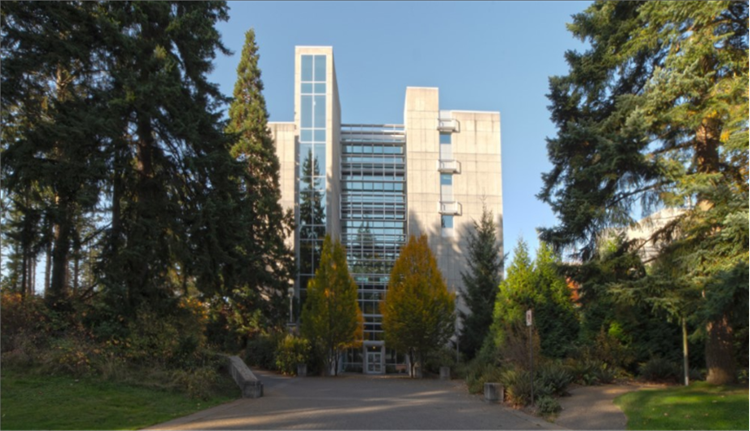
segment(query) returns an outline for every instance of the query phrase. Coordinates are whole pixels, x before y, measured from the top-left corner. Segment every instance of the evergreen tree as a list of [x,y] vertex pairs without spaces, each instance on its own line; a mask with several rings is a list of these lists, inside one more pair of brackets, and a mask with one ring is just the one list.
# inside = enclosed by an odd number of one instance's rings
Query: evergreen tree
[[246,228],[241,234],[244,240],[242,245],[247,254],[241,257],[242,264],[237,266],[242,272],[240,278],[243,288],[260,293],[266,300],[263,310],[267,318],[278,325],[287,320],[284,298],[294,271],[293,252],[284,242],[293,229],[293,215],[291,211],[284,211],[280,204],[281,194],[279,182],[280,165],[276,154],[275,145],[267,126],[268,116],[262,91],[261,71],[258,67],[258,48],[255,42],[255,35],[252,29],[245,34],[245,41],[237,71],[238,78],[234,88],[233,99],[229,109],[229,121],[227,132],[238,137],[230,153],[245,165],[246,173],[242,176],[240,209]]
[[567,282],[559,272],[558,267],[560,260],[549,245],[542,242],[537,251],[534,263],[534,283],[540,299],[534,306],[535,324],[539,333],[541,353],[545,356],[551,358],[561,358],[565,357],[579,337],[579,325],[578,318]]
[[524,325],[525,312],[539,302],[538,293],[535,288],[535,279],[533,265],[528,253],[528,245],[520,238],[514,250],[513,258],[507,272],[507,277],[499,284],[494,305],[492,326],[490,335],[494,345],[501,351],[508,348],[508,344],[513,342],[512,338],[520,334],[514,334]]
[[426,356],[443,346],[454,333],[455,321],[455,295],[449,292],[424,235],[418,238],[412,235],[402,249],[391,272],[385,299],[381,304],[381,310],[386,344],[399,351],[408,353],[412,369],[410,375],[415,376],[414,369],[418,362],[422,368]]
[[557,267],[559,260],[547,244],[541,243],[534,262],[530,260],[526,243],[521,238],[514,251],[514,257],[508,270],[507,278],[500,283],[495,304],[491,335],[495,345],[505,359],[525,363],[527,335],[525,325],[525,314],[528,309],[533,310],[534,331],[538,339],[540,353],[546,357],[555,358],[563,358],[579,335],[579,325],[570,292],[564,277],[558,273]]
[[459,347],[468,358],[473,358],[481,347],[492,323],[492,316],[497,292],[501,279],[502,267],[504,258],[501,254],[492,213],[484,207],[480,222],[474,221],[474,230],[469,232],[468,239],[468,249],[467,264],[470,271],[461,274],[465,291],[463,296],[470,313],[459,312],[463,323]]
[[[2,80],[3,126],[3,187],[8,189],[8,197],[15,201],[25,233],[21,233],[24,262],[35,262],[37,254],[45,247],[51,255],[51,281],[45,293],[48,303],[52,305],[65,301],[69,292],[68,267],[76,224],[82,212],[93,209],[98,202],[104,165],[101,149],[106,122],[105,96],[111,81],[99,74],[104,67],[103,53],[106,47],[99,31],[103,21],[95,14],[98,4],[62,2],[56,3],[10,2],[2,6],[3,70]],[[30,235],[38,237],[34,243],[29,242]],[[26,288],[33,291],[33,285]]]
[[325,353],[326,369],[337,375],[340,356],[345,349],[360,346],[363,339],[363,317],[357,301],[358,292],[356,283],[349,273],[346,258],[346,251],[338,240],[332,241],[329,235],[325,235],[319,266],[315,273],[315,277],[310,280],[307,287],[307,298],[304,304],[301,319],[301,330],[303,335]]
[[111,63],[109,71],[113,81],[109,108],[113,118],[109,150],[112,219],[104,255],[103,279],[106,295],[115,312],[129,316],[145,305],[164,313],[173,310],[173,301],[180,288],[170,282],[169,271],[177,265],[184,280],[195,274],[201,276],[200,288],[209,289],[221,284],[239,284],[231,266],[242,265],[227,250],[233,251],[239,239],[225,235],[230,229],[238,236],[242,226],[237,204],[239,188],[234,178],[241,173],[241,165],[233,161],[229,154],[230,142],[224,134],[219,108],[226,100],[215,85],[207,80],[216,52],[228,53],[215,26],[216,22],[228,19],[226,3],[218,2],[130,2],[102,4],[105,16],[116,27],[107,35]]
[[598,236],[607,228],[634,224],[630,209],[638,202],[648,211],[656,205],[687,207],[682,217],[655,231],[651,239],[672,241],[661,254],[678,253],[683,270],[680,282],[698,292],[693,319],[706,337],[705,351],[709,382],[719,384],[734,381],[736,362],[733,355],[734,327],[746,317],[747,296],[748,226],[748,6],[747,2],[597,2],[575,18],[569,28],[575,36],[592,44],[586,53],[567,52],[566,57],[571,70],[568,76],[550,78],[551,112],[559,134],[547,142],[553,169],[543,176],[544,186],[538,197],[551,205],[561,221],[560,225],[542,230],[542,237],[558,249],[577,246],[584,262],[594,258]]

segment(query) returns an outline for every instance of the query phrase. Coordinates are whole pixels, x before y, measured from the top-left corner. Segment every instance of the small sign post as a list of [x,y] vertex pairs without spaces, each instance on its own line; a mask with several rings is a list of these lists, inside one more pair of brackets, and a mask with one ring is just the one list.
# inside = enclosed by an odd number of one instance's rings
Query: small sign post
[[529,345],[530,361],[531,397],[531,405],[534,406],[534,377],[533,354],[533,339],[532,332],[533,320],[533,316],[532,309],[528,309],[526,312],[526,325],[529,329]]

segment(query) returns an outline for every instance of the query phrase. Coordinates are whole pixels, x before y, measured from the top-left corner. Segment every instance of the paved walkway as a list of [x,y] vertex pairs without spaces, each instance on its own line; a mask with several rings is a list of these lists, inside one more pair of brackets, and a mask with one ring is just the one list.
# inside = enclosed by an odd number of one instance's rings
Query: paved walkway
[[571,396],[558,399],[563,409],[555,420],[556,424],[569,429],[580,430],[626,430],[627,416],[612,402],[616,397],[627,392],[638,390],[640,386],[629,384],[619,384],[617,385],[587,386],[572,386],[569,390]]
[[241,399],[182,418],[154,426],[149,429],[290,429],[371,430],[518,429],[562,429],[559,425],[495,404],[484,403],[481,396],[469,395],[463,381],[417,380],[400,377],[341,376],[334,378],[309,377],[305,378],[289,378],[261,371],[257,373],[264,383],[264,397],[257,399]]

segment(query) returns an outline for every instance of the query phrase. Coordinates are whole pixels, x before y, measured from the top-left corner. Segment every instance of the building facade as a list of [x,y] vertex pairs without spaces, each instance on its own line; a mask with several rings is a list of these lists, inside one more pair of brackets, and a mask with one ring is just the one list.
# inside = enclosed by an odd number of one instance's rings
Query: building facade
[[270,122],[269,126],[274,137],[281,166],[282,206],[294,210],[297,228],[294,237],[287,239],[295,248],[299,272],[295,285],[295,294],[304,302],[308,280],[314,276],[326,232],[339,239],[346,248],[349,268],[359,287],[359,302],[365,321],[363,349],[349,352],[343,362],[345,370],[377,374],[393,371],[405,359],[385,345],[379,304],[385,298],[390,270],[408,236],[425,234],[449,289],[458,292],[462,290],[461,272],[466,270],[467,235],[475,220],[479,220],[484,205],[494,213],[502,248],[502,195],[500,117],[498,112],[452,111],[440,109],[437,88],[407,87],[403,124],[342,124],[333,51],[331,47],[295,47],[295,113],[293,122]]

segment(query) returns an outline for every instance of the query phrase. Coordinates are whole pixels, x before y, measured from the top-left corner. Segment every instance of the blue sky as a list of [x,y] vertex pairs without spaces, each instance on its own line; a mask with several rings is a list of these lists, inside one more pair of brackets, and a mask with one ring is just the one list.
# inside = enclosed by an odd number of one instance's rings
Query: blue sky
[[402,123],[406,86],[440,87],[440,109],[498,111],[501,115],[502,162],[505,252],[511,252],[520,236],[526,240],[533,254],[538,245],[536,227],[555,225],[556,219],[549,207],[535,198],[542,185],[541,174],[549,170],[545,138],[554,136],[556,131],[549,117],[547,93],[549,76],[567,74],[564,51],[586,49],[566,29],[572,15],[583,11],[591,2],[229,2],[231,20],[219,25],[225,45],[236,54],[230,57],[219,55],[211,79],[219,84],[226,95],[232,93],[245,31],[255,28],[267,106],[271,121],[293,121],[294,46],[299,45],[333,46],[344,123]]

